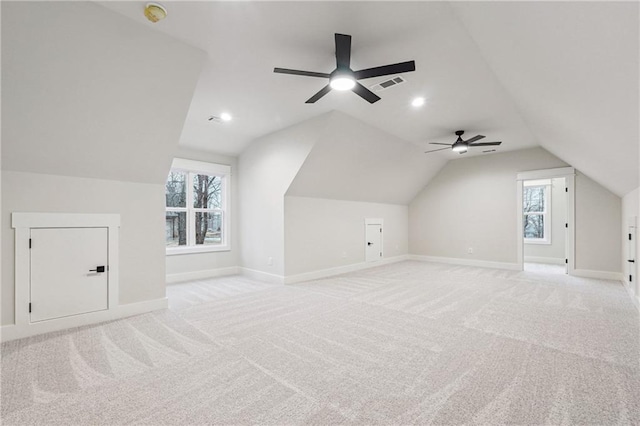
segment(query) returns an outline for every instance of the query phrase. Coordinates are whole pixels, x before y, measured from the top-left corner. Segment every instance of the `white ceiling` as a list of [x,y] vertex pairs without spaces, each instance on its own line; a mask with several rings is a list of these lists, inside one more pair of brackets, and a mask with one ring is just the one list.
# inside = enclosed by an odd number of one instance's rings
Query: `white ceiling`
[[[333,110],[341,111],[405,140],[431,150],[427,142],[454,142],[453,130],[464,129],[467,137],[480,133],[487,136],[486,141],[502,140],[502,151],[541,145],[621,195],[638,186],[638,3],[462,2],[163,2],[169,13],[166,20],[151,25],[142,15],[145,2],[105,2],[101,4],[158,31],[164,32],[209,53],[179,143],[184,146],[237,156],[258,137]],[[333,33],[352,34],[352,68],[358,69],[415,59],[417,71],[403,75],[408,83],[379,93],[382,99],[372,106],[351,92],[332,92],[312,106],[303,102],[326,84],[322,79],[274,74],[274,66],[330,73],[335,67]],[[236,117],[229,123],[210,123],[206,117],[228,111]],[[414,96],[426,96],[427,104],[418,110],[408,105]],[[429,155],[455,159],[460,155],[445,151]],[[362,81],[367,87],[384,79],[379,78]]]

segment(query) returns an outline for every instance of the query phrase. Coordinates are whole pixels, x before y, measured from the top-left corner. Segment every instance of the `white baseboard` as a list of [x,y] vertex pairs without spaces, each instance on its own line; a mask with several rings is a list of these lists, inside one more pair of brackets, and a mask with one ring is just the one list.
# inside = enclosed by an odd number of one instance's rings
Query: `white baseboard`
[[574,269],[576,270],[570,271],[570,275],[586,278],[601,279],[608,280],[623,281],[623,277],[622,273],[618,272],[601,271],[578,269]]
[[167,297],[129,304],[119,305],[113,309],[51,320],[28,324],[16,325],[5,325],[0,328],[0,341],[5,342],[50,332],[68,329],[122,318],[167,308],[168,304]]
[[272,274],[248,268],[240,267],[240,273],[250,278],[269,283],[276,284],[284,284],[284,276],[275,274]]
[[240,273],[240,267],[236,266],[231,267],[221,268],[206,270],[202,270],[183,273],[169,274],[166,275],[166,284],[172,284],[187,281],[202,279],[219,277],[221,276],[236,275]]
[[522,268],[516,263],[499,262],[478,260],[471,259],[453,258],[432,256],[416,255],[408,255],[409,260],[414,260],[432,262],[450,264],[488,268],[499,269],[514,270],[518,271]]
[[547,264],[564,265],[565,263],[565,259],[563,258],[541,257],[535,256],[525,256],[524,259],[525,262],[540,263]]
[[373,262],[363,262],[319,270],[310,272],[287,276],[284,277],[284,284],[293,284],[311,280],[319,279],[342,274],[379,266],[392,263],[408,260],[408,255],[400,255]]

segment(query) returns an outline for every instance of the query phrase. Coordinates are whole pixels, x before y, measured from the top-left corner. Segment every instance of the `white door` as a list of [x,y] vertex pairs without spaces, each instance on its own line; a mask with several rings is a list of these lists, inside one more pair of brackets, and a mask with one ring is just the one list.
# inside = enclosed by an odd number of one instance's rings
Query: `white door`
[[35,322],[108,309],[108,228],[31,228],[30,233],[30,321]]
[[365,258],[367,262],[376,261],[382,259],[382,224],[366,224],[366,239]]
[[638,285],[636,271],[636,231],[637,227],[635,225],[636,221],[635,217],[629,219],[628,234],[628,250],[627,248],[628,281],[632,289],[634,289],[636,296],[638,293]]

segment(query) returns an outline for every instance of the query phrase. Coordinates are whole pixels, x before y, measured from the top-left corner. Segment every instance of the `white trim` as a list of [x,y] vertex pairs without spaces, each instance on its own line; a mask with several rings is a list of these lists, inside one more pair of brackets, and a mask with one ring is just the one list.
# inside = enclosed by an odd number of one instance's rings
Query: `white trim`
[[184,255],[196,253],[215,252],[227,252],[232,250],[228,245],[226,246],[217,246],[213,245],[209,246],[201,245],[197,245],[195,246],[189,246],[171,247],[166,248],[166,256]]
[[[103,321],[100,319],[94,320],[90,318],[101,318],[101,314],[110,315],[119,306],[119,237],[120,215],[116,214],[36,213],[13,212],[12,217],[12,226],[15,230],[15,269],[14,286],[15,290],[14,309],[14,322],[20,336],[25,333],[31,335],[28,330],[37,330],[50,328],[61,329],[87,322]],[[31,280],[29,244],[31,228],[66,228],[98,227],[108,227],[108,308],[104,311],[80,314],[68,317],[51,319],[40,323],[31,323],[29,311]],[[41,332],[34,331],[35,335]]]
[[240,269],[237,265],[232,267],[220,268],[214,269],[194,271],[182,273],[170,274],[166,274],[166,284],[172,284],[187,281],[218,277],[222,276],[235,275],[240,274]]
[[158,310],[166,309],[168,305],[167,297],[121,305],[109,310],[62,318],[55,321],[46,321],[25,325],[5,325],[0,328],[0,341],[4,342],[41,334],[56,331],[82,326],[95,324],[101,322],[110,321]]
[[575,175],[575,169],[572,167],[563,167],[557,168],[546,169],[527,171],[517,173],[516,180],[530,180],[545,179],[557,177],[562,177],[571,175]]
[[568,225],[567,234],[566,254],[568,262],[567,265],[567,273],[574,276],[575,266],[575,169],[572,167],[564,167],[562,168],[546,169],[529,171],[517,173],[516,177],[517,181],[516,207],[517,211],[516,220],[516,225],[517,255],[519,270],[523,270],[524,250],[523,223],[523,180],[565,177],[565,185],[568,190],[566,220]]
[[588,278],[598,279],[619,281],[623,281],[623,274],[620,272],[600,271],[579,269],[578,269],[574,269],[571,275],[579,277]]
[[179,158],[174,158],[172,164],[171,169],[175,169],[183,171],[200,172],[204,174],[215,174],[213,175],[222,174],[227,175],[231,174],[231,167],[227,165],[197,161]]
[[631,285],[632,284],[625,280],[623,280],[623,285],[625,288],[632,301],[632,302],[638,311],[640,311],[640,296],[636,296],[633,289]]
[[479,267],[497,269],[514,270],[518,271],[523,269],[516,263],[500,262],[466,259],[431,256],[417,255],[407,255],[410,260],[450,264]]
[[276,284],[284,284],[284,276],[280,275],[273,274],[261,271],[243,267],[240,267],[240,273],[250,278],[269,283]]
[[545,264],[564,265],[565,263],[565,259],[561,258],[544,257],[532,256],[525,256],[524,259],[525,262],[541,263]]
[[[384,223],[383,218],[364,218],[364,254],[365,262],[367,262],[367,243],[368,245],[367,236],[367,229],[369,225],[379,225],[381,230],[380,235],[380,254],[379,258],[382,259],[384,258]],[[369,263],[378,262],[378,260],[370,260]]]
[[[168,247],[165,249],[166,255],[183,255],[195,253],[229,251],[231,250],[230,234],[231,226],[231,204],[230,200],[231,184],[231,166],[222,164],[203,162],[178,158],[174,158],[170,172],[176,170],[187,174],[186,196],[187,204],[185,207],[169,207],[165,206],[165,211],[186,212],[187,230],[188,234],[187,239],[188,243],[195,241],[195,226],[194,222],[196,212],[204,212],[217,213],[222,215],[222,239],[221,244],[209,246],[199,245],[190,245],[174,247]],[[221,182],[221,198],[222,208],[196,208],[192,207],[190,201],[193,202],[193,187],[191,183],[193,174],[203,174],[220,176]]]
[[363,262],[324,269],[310,272],[287,276],[283,278],[285,284],[294,284],[307,281],[329,277],[342,274],[361,270],[397,262],[404,261],[409,259],[409,255],[401,255],[383,259],[373,262]]

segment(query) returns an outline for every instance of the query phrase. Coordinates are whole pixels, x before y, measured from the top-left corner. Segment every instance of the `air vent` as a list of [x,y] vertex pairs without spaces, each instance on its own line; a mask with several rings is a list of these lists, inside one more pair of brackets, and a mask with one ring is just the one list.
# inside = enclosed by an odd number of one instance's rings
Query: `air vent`
[[406,81],[403,77],[397,76],[390,79],[381,82],[370,87],[370,89],[374,92],[378,92],[389,88],[406,82]]

